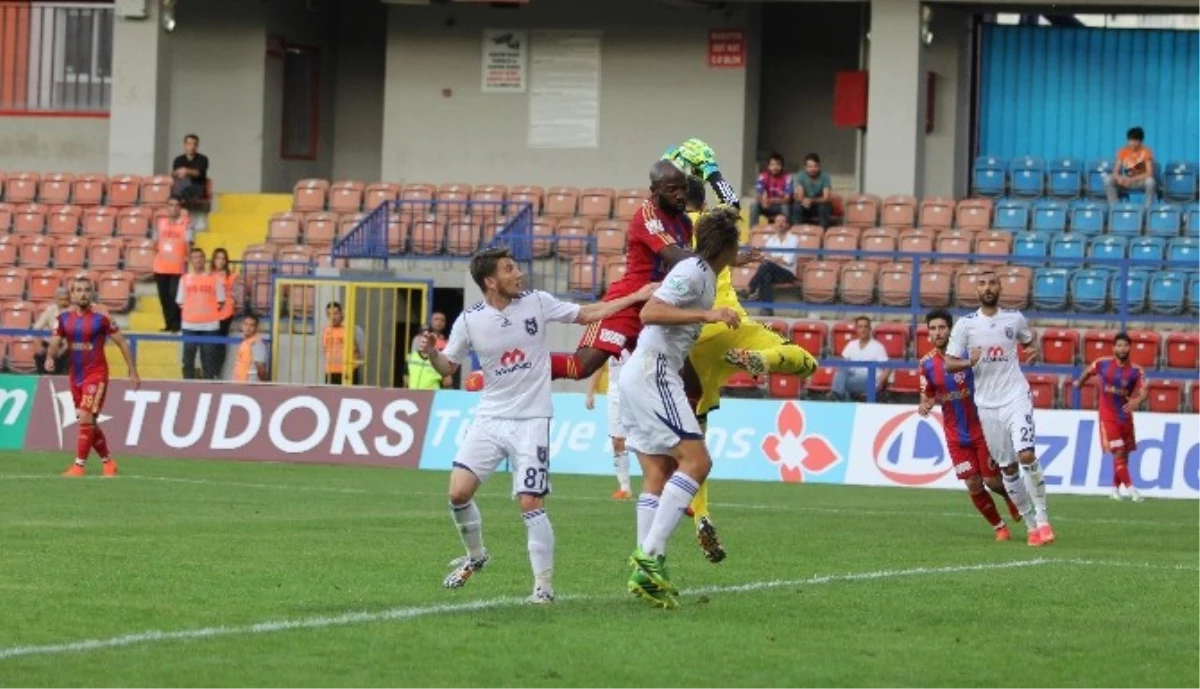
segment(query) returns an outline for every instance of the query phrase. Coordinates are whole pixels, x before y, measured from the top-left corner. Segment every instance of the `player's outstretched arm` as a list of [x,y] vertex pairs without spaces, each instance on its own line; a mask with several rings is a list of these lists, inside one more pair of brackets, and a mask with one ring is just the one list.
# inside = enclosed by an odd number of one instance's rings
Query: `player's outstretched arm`
[[110,338],[121,354],[127,366],[129,379],[131,386],[135,389],[140,388],[140,379],[129,344],[124,335],[119,332],[111,332]]
[[422,352],[427,356],[434,369],[443,377],[452,376],[458,371],[459,365],[449,360],[437,349],[436,342],[436,336],[431,333],[427,333],[422,336],[421,347]]
[[945,357],[945,369],[947,373],[955,373],[967,370],[974,367],[979,362],[982,352],[981,348],[972,348],[969,352],[969,358],[964,359],[947,355]]
[[59,335],[55,335],[50,338],[48,345],[44,368],[47,373],[55,373],[55,360],[58,356],[64,342],[64,338]]
[[661,283],[649,283],[633,294],[606,302],[601,302],[585,305],[581,307],[575,320],[576,324],[588,324],[602,320],[623,310],[648,300]]
[[724,323],[731,328],[737,328],[741,321],[740,316],[733,310],[725,307],[708,310],[699,310],[682,308],[671,304],[657,297],[652,297],[641,310],[641,320],[646,325],[662,325],[666,326],[717,323]]

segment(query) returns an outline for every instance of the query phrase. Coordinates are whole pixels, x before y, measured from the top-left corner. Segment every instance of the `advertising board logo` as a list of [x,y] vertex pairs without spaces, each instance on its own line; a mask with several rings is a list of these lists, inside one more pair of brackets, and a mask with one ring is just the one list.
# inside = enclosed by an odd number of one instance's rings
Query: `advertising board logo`
[[894,483],[910,486],[926,485],[935,482],[953,469],[944,440],[941,414],[934,412],[924,419],[914,410],[895,415],[881,426],[872,445],[872,457],[875,465],[881,474]]
[[0,449],[19,449],[23,446],[36,392],[37,377],[25,376],[7,375],[0,377]]
[[813,433],[805,434],[806,420],[802,407],[794,402],[786,402],[780,406],[776,419],[776,432],[767,435],[762,442],[762,450],[770,462],[777,465],[781,479],[786,482],[802,482],[811,476],[823,473],[843,461],[833,444],[823,435]]

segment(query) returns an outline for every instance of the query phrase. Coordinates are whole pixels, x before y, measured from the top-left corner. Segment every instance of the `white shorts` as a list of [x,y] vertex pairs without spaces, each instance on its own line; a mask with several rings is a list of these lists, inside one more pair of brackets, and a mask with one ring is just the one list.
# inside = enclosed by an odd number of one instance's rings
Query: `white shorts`
[[1032,400],[1024,397],[1000,408],[988,408],[980,407],[978,411],[987,446],[992,457],[999,466],[1008,466],[1017,460],[1017,455],[1021,452],[1035,448],[1035,431]]
[[623,361],[613,356],[609,361],[609,381],[607,395],[609,430],[609,437],[625,439],[627,435],[627,430],[621,418],[620,405],[621,398],[619,380]]
[[545,495],[551,491],[548,473],[549,465],[549,418],[521,419],[499,419],[487,417],[476,417],[471,424],[453,462],[453,467],[469,470],[483,483],[506,458],[510,461],[514,494]]
[[620,406],[623,423],[627,431],[626,442],[628,447],[645,454],[667,455],[684,439],[704,439],[700,426],[690,406],[679,371],[673,369],[664,356],[648,352],[642,355],[635,353],[622,369],[620,380],[622,402]]

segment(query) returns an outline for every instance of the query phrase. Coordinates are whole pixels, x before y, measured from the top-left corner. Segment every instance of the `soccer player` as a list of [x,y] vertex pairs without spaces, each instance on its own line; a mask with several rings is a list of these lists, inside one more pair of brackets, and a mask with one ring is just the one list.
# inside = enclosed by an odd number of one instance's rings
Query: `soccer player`
[[1019,311],[998,308],[1001,284],[994,270],[986,270],[977,275],[977,293],[981,308],[954,322],[947,348],[945,371],[952,374],[974,368],[975,388],[974,397],[991,457],[1000,465],[1006,490],[1023,515],[1028,529],[1027,545],[1039,546],[1053,542],[1056,536],[1048,520],[1044,474],[1035,454],[1035,431],[1031,390],[1020,368],[1021,348],[1027,356],[1032,352],[1034,337],[1024,316]]
[[680,372],[702,325],[715,322],[734,329],[742,322],[738,313],[727,307],[714,308],[716,275],[735,261],[738,251],[738,212],[731,208],[721,208],[702,215],[698,224],[697,256],[677,263],[641,311],[640,318],[646,325],[637,347],[622,368],[619,384],[622,391],[621,413],[628,432],[628,444],[637,452],[643,475],[643,499],[638,500],[637,515],[638,546],[629,559],[634,568],[628,584],[629,590],[657,607],[675,607],[677,591],[664,568],[667,543],[689,504],[707,477],[712,465],[699,422],[690,407]]
[[472,424],[455,457],[449,483],[450,511],[467,551],[444,581],[446,588],[459,588],[488,563],[488,554],[483,545],[481,515],[472,499],[482,481],[486,480],[506,457],[512,466],[513,491],[518,497],[527,531],[527,544],[535,581],[529,603],[542,604],[553,602],[552,580],[554,535],[543,503],[549,491],[549,432],[552,409],[547,324],[553,322],[585,324],[595,322],[648,299],[656,285],[651,284],[634,293],[610,301],[582,306],[557,300],[546,292],[523,290],[523,275],[507,248],[491,248],[475,254],[469,267],[472,278],[484,293],[483,300],[466,309],[455,322],[445,349],[438,351],[436,338],[428,332],[420,345],[434,367],[443,376],[454,375],[462,362],[469,361],[471,349],[479,358],[485,382]]
[[136,390],[141,384],[128,344],[115,323],[106,315],[100,314],[93,309],[93,284],[86,277],[76,277],[70,287],[73,308],[59,314],[54,334],[50,341],[45,367],[47,373],[55,373],[55,357],[65,344],[69,352],[70,386],[79,421],[76,460],[62,475],[70,477],[84,477],[87,458],[92,448],[101,457],[104,476],[111,477],[117,475],[117,465],[111,456],[104,433],[97,425],[96,419],[102,409],[109,382],[109,371],[104,349],[106,340],[110,339],[118,348],[128,367],[130,384]]
[[951,314],[942,308],[928,312],[925,320],[929,330],[928,338],[934,348],[919,362],[921,401],[917,412],[926,418],[935,405],[940,405],[946,443],[957,478],[964,482],[975,507],[993,528],[996,541],[1009,541],[1012,535],[998,512],[988,489],[1003,497],[1012,518],[1020,522],[1020,513],[1007,494],[995,463],[991,460],[974,399],[974,376],[970,369],[953,374],[946,373],[945,354],[953,321]]
[[608,378],[605,387],[610,440],[612,446],[614,467],[619,489],[612,494],[612,498],[618,500],[628,500],[632,498],[630,464],[626,444],[626,432],[620,420],[620,392],[618,382],[622,363],[628,358],[628,352],[623,351],[619,356],[610,358],[608,364],[593,375],[585,401],[585,406],[590,412],[594,407],[595,395],[601,386],[602,378]]
[[1073,384],[1081,388],[1093,375],[1100,379],[1099,414],[1102,448],[1112,455],[1114,471],[1111,498],[1118,501],[1122,499],[1120,487],[1124,485],[1130,498],[1137,503],[1144,500],[1132,482],[1128,466],[1130,453],[1136,451],[1136,439],[1132,413],[1146,399],[1145,376],[1141,367],[1130,362],[1131,338],[1123,331],[1114,338],[1113,356],[1096,359]]

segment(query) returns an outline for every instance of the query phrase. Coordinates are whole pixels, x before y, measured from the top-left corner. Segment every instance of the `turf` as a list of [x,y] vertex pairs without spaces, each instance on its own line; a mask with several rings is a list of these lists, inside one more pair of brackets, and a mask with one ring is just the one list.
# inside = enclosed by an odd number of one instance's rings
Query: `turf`
[[[715,567],[702,559],[687,529],[672,542],[672,573],[685,594],[677,611],[654,611],[624,592],[633,528],[633,505],[606,499],[612,483],[604,478],[557,477],[550,512],[558,538],[557,603],[545,608],[518,604],[531,590],[523,528],[504,476],[484,487],[479,499],[492,563],[462,590],[446,591],[439,584],[460,547],[444,505],[445,474],[399,470],[160,460],[125,460],[117,480],[57,478],[67,460],[61,455],[0,453],[0,684],[7,686],[443,686],[1198,686],[1198,515],[1195,501],[1114,502],[1097,498],[1051,496],[1059,543],[1035,550],[1018,541],[997,544],[962,492],[724,482],[713,484],[714,515],[731,554]],[[76,643],[157,631],[92,648]]]

